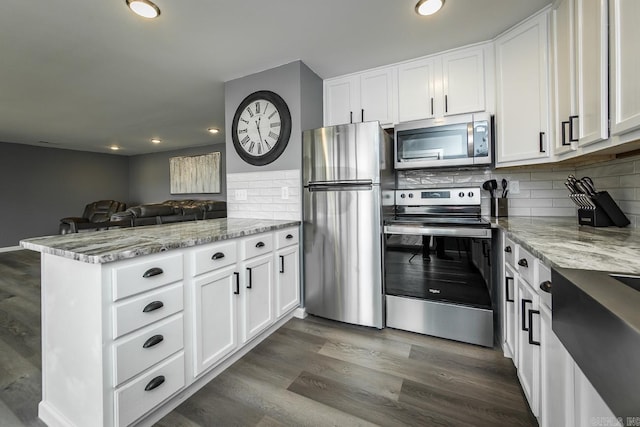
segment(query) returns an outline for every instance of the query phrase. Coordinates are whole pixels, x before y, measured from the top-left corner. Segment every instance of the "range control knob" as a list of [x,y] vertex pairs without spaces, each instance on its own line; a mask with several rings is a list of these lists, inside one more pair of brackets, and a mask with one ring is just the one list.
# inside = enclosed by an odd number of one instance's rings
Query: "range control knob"
[[409,193],[408,197],[411,198],[415,197],[414,196],[413,193]]
[[400,196],[401,198],[405,198],[406,197],[404,193],[401,193]]
[[458,194],[460,198],[463,198],[465,196],[464,192],[461,192]]
[[474,194],[471,190],[468,194],[468,195],[471,199],[474,195]]

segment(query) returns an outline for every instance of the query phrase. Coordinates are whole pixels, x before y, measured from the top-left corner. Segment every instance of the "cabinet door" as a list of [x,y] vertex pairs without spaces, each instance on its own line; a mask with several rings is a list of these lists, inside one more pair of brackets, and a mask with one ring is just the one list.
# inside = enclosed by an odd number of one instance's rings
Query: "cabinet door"
[[425,59],[410,62],[399,65],[398,70],[398,94],[399,122],[404,122],[434,117],[435,100],[434,73],[435,64],[433,59]]
[[541,323],[540,330],[541,353],[540,386],[540,426],[568,426],[577,425],[573,423],[574,408],[574,394],[573,386],[574,382],[573,361],[571,357],[552,330],[552,314],[550,309],[541,303],[540,310],[540,319]]
[[638,25],[638,16],[640,16],[640,3],[636,0],[610,0],[610,19],[611,29],[610,33],[611,83],[611,133],[616,136],[640,127],[640,79],[638,79],[638,71],[640,67],[640,25]]
[[235,265],[200,277],[194,280],[194,294],[193,298],[194,316],[193,320],[195,332],[194,343],[195,347],[194,376],[198,375],[214,365],[237,347],[237,333],[236,326],[237,320],[238,276],[235,270]]
[[325,126],[329,126],[341,124],[351,123],[355,121],[360,121],[358,116],[358,120],[355,120],[355,109],[359,109],[358,101],[359,99],[359,77],[349,76],[347,77],[325,81],[324,86],[325,95],[324,114],[324,118]]
[[547,24],[548,14],[544,13],[525,22],[496,40],[497,84],[497,164],[508,162],[536,160],[539,164],[541,159],[549,159],[549,127],[548,110],[549,98],[547,36]]
[[386,68],[363,73],[360,77],[360,110],[354,113],[354,122],[367,121],[379,121],[381,125],[392,125],[394,121],[393,114],[393,68]]
[[[517,323],[518,337],[517,341],[518,375],[522,388],[527,399],[532,413],[537,417],[539,414],[539,393],[540,371],[540,347],[539,343],[540,337],[539,298],[537,294],[528,283],[518,277],[516,280],[519,294]],[[533,311],[534,315],[528,314]],[[531,328],[532,332],[528,332]]]
[[516,303],[517,299],[516,294],[517,288],[515,284],[516,272],[509,266],[505,264],[504,285],[504,298],[503,302],[504,324],[504,332],[505,356],[511,357],[517,367],[516,341],[517,335],[517,321],[516,323],[517,314]]
[[[578,133],[580,146],[591,144],[608,138],[608,25],[607,0],[576,0],[577,34],[577,73]],[[637,8],[635,17],[640,16],[640,8]],[[640,49],[634,47],[636,56],[640,53]],[[636,37],[640,36],[640,32],[635,32]],[[640,106],[637,98],[633,101]],[[633,83],[638,86],[635,78]],[[640,90],[635,93],[640,96]],[[640,39],[636,38],[635,45]],[[640,66],[640,61],[635,63]],[[640,108],[635,112],[640,113]]]
[[280,250],[276,254],[276,261],[278,266],[278,270],[276,274],[276,288],[277,316],[280,317],[292,309],[298,306],[300,301],[299,248],[297,245]]
[[553,85],[554,93],[554,125],[555,155],[577,150],[577,144],[572,144],[569,132],[570,117],[575,115],[576,109],[575,103],[576,95],[575,79],[574,20],[574,0],[563,0],[556,3],[551,13],[552,27],[553,69],[554,81]]
[[444,116],[449,115],[481,111],[485,110],[484,56],[482,47],[449,54],[442,55],[443,111]]
[[273,296],[273,254],[271,253],[266,255],[251,259],[241,264],[241,289],[240,289],[242,305],[241,313],[242,323],[242,340],[245,342],[256,336],[265,329],[274,321]]
[[[623,423],[617,422],[623,419],[617,419],[613,413],[593,386],[575,362],[574,364],[575,410],[575,421],[574,425],[579,426],[602,425],[623,427]],[[598,424],[593,423],[598,421]]]

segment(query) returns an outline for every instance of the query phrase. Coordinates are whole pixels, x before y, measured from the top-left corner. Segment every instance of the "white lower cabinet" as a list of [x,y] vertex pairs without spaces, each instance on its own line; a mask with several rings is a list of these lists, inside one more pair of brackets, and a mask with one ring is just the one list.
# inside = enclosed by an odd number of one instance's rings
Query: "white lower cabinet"
[[516,274],[513,268],[509,264],[505,265],[504,287],[504,302],[503,306],[504,314],[504,337],[505,355],[512,358],[517,367],[517,359],[516,346],[517,330],[516,325],[517,311],[516,298],[517,288],[515,284],[515,280]]
[[537,417],[539,414],[540,374],[540,355],[539,326],[536,328],[534,321],[539,325],[539,318],[534,320],[535,315],[539,313],[539,298],[537,294],[527,282],[519,278],[517,281],[518,285],[518,305],[517,332],[518,336],[517,345],[517,355],[518,362],[517,369],[518,377],[532,412]]
[[247,342],[261,332],[272,323],[274,319],[273,298],[273,257],[272,252],[268,254],[255,258],[240,263],[240,269],[241,283],[244,283],[244,288],[241,289],[241,333],[243,342]]
[[278,269],[275,275],[276,279],[276,315],[280,317],[299,304],[300,296],[299,247],[296,245],[276,251],[276,258],[278,265]]

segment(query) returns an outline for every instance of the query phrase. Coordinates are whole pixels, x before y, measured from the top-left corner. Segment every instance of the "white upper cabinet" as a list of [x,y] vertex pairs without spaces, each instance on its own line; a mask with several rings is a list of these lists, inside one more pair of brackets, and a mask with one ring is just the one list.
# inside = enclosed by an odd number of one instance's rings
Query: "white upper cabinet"
[[620,135],[631,131],[640,128],[640,80],[637,75],[640,68],[640,25],[638,25],[640,14],[640,0],[610,0],[609,12],[610,28],[611,68],[610,102],[611,108],[611,135]]
[[435,111],[435,60],[431,58],[404,63],[398,66],[398,104],[399,112],[398,117],[400,122],[404,122],[434,117]]
[[442,86],[443,116],[481,111],[485,110],[485,81],[483,48],[479,47],[442,55]]
[[379,121],[382,126],[388,126],[393,125],[394,121],[393,113],[394,109],[393,95],[394,91],[393,87],[395,70],[391,68],[384,68],[324,81],[325,100],[324,121],[326,126],[367,121]]
[[514,165],[547,162],[550,154],[549,94],[547,28],[548,13],[544,12],[525,21],[499,37],[495,42],[496,56],[496,84],[497,88],[496,137],[497,167]]

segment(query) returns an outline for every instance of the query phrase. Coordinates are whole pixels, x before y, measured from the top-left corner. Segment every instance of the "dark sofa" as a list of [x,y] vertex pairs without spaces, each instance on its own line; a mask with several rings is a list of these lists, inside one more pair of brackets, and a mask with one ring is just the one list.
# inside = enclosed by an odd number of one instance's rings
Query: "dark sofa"
[[161,203],[151,204],[147,204],[131,207],[125,211],[116,213],[111,216],[111,221],[122,223],[126,226],[136,226],[162,224],[194,220],[199,220],[219,218],[223,218],[227,216],[226,202],[214,200],[168,200]]
[[75,233],[81,230],[90,230],[107,229],[112,226],[118,226],[121,224],[111,222],[110,217],[114,214],[123,211],[127,207],[124,203],[114,200],[101,200],[87,204],[81,217],[67,217],[60,219],[59,230],[60,234]]

